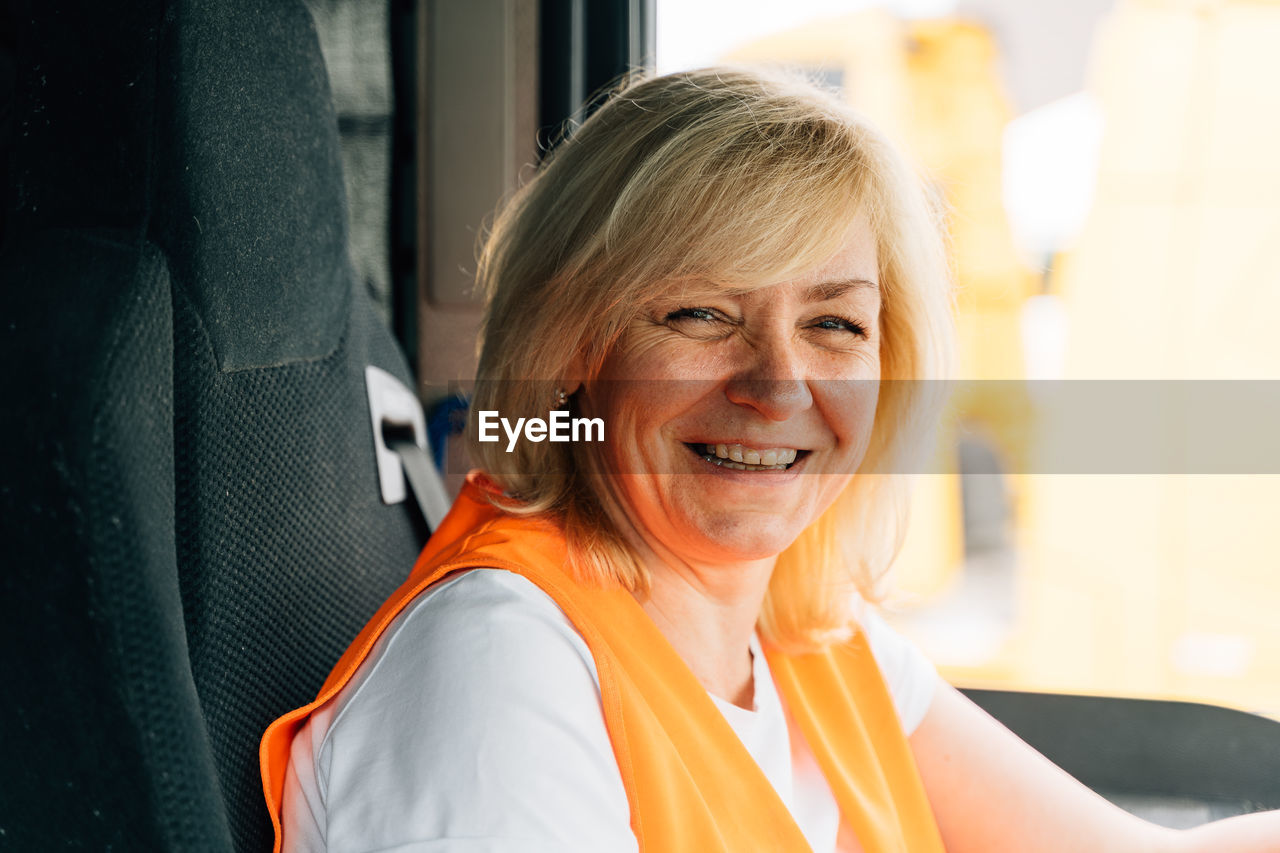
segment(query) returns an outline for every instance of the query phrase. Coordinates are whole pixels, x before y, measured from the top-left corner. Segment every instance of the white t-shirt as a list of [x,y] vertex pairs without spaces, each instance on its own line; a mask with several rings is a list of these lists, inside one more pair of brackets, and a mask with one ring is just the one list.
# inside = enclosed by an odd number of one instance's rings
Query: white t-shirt
[[[524,577],[496,569],[475,569],[430,588],[396,617],[354,676],[333,701],[311,715],[292,742],[282,807],[284,853],[553,853],[635,853],[638,844],[629,827],[629,806],[605,725],[594,661],[586,644],[554,601]],[[765,659],[753,637],[754,711],[711,697],[784,800],[815,852],[835,851],[838,805],[804,741],[790,732]],[[938,679],[931,663],[868,608],[862,619],[873,654],[887,682],[904,729],[910,735],[928,709]]]

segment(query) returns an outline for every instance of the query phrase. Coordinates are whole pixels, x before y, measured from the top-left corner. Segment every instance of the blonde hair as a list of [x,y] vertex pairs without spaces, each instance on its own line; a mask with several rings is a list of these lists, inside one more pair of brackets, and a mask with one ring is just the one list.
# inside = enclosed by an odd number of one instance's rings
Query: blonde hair
[[[921,380],[941,377],[949,363],[951,333],[949,277],[936,204],[923,184],[883,136],[834,95],[793,76],[742,68],[710,68],[636,80],[615,92],[599,110],[557,148],[497,216],[481,254],[478,281],[487,303],[469,436],[474,460],[509,496],[494,500],[511,513],[553,516],[564,526],[576,572],[585,581],[646,590],[649,578],[603,509],[588,445],[523,441],[509,454],[503,444],[479,443],[475,412],[496,409],[506,418],[546,416],[557,387],[592,377],[638,308],[672,283],[698,278],[746,289],[793,278],[836,254],[854,216],[866,214],[877,243],[881,290],[882,380]],[[849,630],[854,591],[874,597],[876,583],[898,551],[905,529],[907,491],[894,460],[904,451],[902,439],[927,412],[926,382],[882,382],[870,445],[859,473],[829,509],[780,555],[758,624],[766,640],[790,649],[814,648]]]

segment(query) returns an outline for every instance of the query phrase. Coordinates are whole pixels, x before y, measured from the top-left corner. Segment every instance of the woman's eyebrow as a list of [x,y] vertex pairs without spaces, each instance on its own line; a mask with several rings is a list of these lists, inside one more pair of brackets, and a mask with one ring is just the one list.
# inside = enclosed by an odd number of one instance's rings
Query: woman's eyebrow
[[806,289],[803,296],[804,302],[817,302],[835,299],[856,288],[867,288],[878,290],[879,286],[876,282],[864,279],[853,278],[820,283]]

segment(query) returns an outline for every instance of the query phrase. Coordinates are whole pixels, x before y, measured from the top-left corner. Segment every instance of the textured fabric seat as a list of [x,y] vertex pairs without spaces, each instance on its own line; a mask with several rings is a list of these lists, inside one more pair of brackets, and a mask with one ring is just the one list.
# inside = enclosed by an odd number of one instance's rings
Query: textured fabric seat
[[425,533],[407,506],[381,504],[364,380],[365,365],[378,365],[412,386],[405,362],[350,270],[336,124],[310,15],[293,0],[139,0],[125,4],[25,0],[10,8],[15,76],[0,100],[9,102],[3,242],[0,252],[1,515],[5,545],[0,590],[0,850],[254,851],[271,848],[257,771],[258,737],[272,718],[311,699],[339,654],[410,567]]

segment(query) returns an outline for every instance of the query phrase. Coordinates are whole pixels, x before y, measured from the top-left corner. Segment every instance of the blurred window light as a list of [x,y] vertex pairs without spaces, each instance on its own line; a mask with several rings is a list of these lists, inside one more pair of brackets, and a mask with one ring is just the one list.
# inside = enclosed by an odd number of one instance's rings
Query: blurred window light
[[883,8],[903,18],[926,18],[947,16],[956,13],[957,0],[795,0],[783,4],[773,0],[656,0],[656,63],[658,74],[714,64],[734,48],[772,33],[788,30],[818,19],[840,16],[874,7]]
[[1202,632],[1185,632],[1178,637],[1171,651],[1173,665],[1179,672],[1190,675],[1226,678],[1239,678],[1245,676],[1253,662],[1255,654],[1255,642],[1245,635]]
[[1041,380],[1059,380],[1065,378],[1069,328],[1067,310],[1059,296],[1047,292],[1030,297],[1024,302],[1020,318],[1020,329],[1026,378],[1032,382],[1030,388],[1033,396],[1049,391],[1041,386]]
[[1093,202],[1104,122],[1101,109],[1092,95],[1082,92],[1058,100],[1029,112],[1009,122],[1005,129],[1003,143],[1003,200],[1016,243],[1033,264],[1048,266],[1052,256],[1068,248],[1081,230]]

